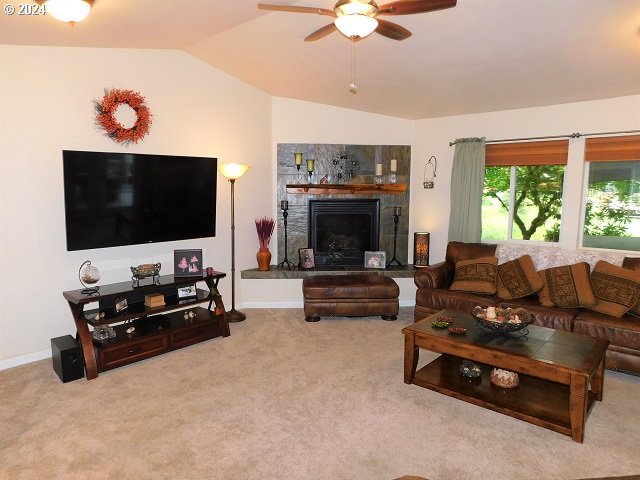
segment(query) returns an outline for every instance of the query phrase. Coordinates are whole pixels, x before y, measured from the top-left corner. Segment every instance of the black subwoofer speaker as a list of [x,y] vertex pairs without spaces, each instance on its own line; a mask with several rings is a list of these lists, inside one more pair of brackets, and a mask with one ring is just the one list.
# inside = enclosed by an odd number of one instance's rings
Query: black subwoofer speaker
[[51,341],[53,368],[63,383],[76,380],[84,377],[84,364],[80,346],[76,340],[70,335],[60,337],[52,338]]

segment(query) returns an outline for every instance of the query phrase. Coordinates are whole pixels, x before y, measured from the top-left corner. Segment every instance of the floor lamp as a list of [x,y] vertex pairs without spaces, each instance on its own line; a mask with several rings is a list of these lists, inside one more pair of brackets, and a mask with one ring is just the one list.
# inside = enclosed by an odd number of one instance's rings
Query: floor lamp
[[232,248],[231,253],[231,267],[232,289],[232,306],[231,310],[227,311],[228,321],[231,322],[240,322],[246,320],[246,315],[243,313],[235,309],[235,221],[234,190],[235,180],[239,178],[248,170],[249,166],[232,163],[226,164],[219,164],[218,169],[222,175],[228,179],[231,184],[231,244]]

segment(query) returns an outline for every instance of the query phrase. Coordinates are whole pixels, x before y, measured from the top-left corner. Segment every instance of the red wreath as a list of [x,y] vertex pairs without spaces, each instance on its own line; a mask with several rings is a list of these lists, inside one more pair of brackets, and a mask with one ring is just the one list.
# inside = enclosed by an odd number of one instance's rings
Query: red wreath
[[[118,142],[125,144],[136,143],[148,134],[150,126],[152,122],[152,116],[149,109],[145,103],[145,98],[137,92],[130,90],[110,89],[105,89],[105,94],[101,102],[95,100],[96,124],[105,131],[105,135]],[[126,128],[115,118],[114,113],[121,104],[126,104],[135,111],[137,118],[135,124],[130,128]]]

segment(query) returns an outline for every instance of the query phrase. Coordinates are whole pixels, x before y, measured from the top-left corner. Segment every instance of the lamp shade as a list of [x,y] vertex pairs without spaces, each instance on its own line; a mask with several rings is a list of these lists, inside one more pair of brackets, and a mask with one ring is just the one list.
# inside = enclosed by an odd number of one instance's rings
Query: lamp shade
[[423,267],[429,265],[429,255],[430,237],[430,233],[424,232],[414,232],[414,267]]
[[62,22],[78,22],[84,20],[88,15],[93,4],[93,0],[46,0],[45,2],[46,12]]
[[378,27],[378,22],[375,18],[361,14],[350,14],[337,17],[334,22],[338,30],[344,35],[348,37],[358,37],[363,38],[371,34]]
[[224,164],[219,164],[218,169],[223,176],[230,180],[234,180],[239,178],[249,169],[249,165],[243,164],[229,163]]

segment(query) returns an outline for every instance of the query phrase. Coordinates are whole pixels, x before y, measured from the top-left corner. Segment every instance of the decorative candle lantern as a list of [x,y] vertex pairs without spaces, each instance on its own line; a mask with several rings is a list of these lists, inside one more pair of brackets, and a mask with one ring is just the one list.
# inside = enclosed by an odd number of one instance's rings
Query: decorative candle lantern
[[375,183],[377,184],[381,184],[382,182],[382,164],[380,163],[376,163],[375,168]]
[[436,176],[437,164],[437,160],[435,156],[431,156],[425,165],[423,187],[426,189],[434,189],[434,180]]
[[423,267],[429,265],[429,255],[430,233],[424,232],[414,232],[414,267]]

